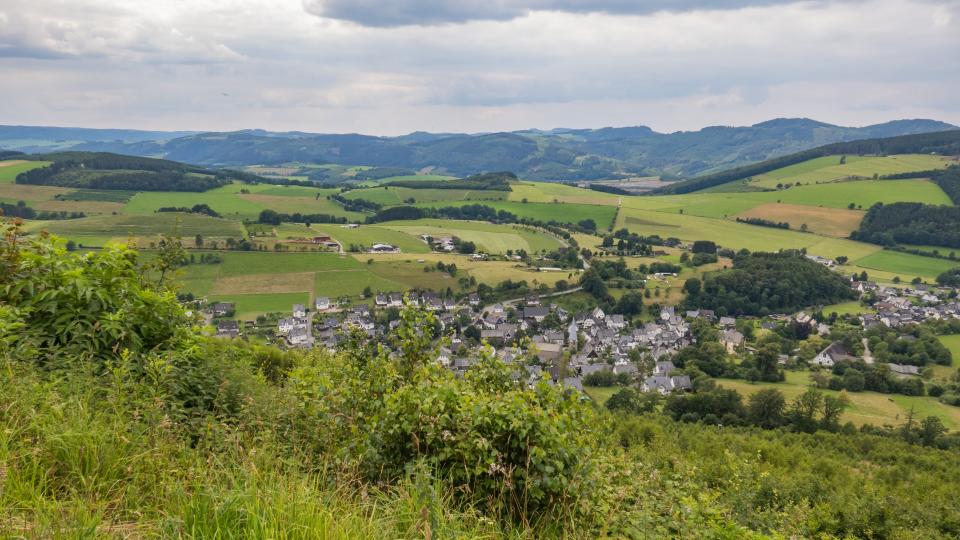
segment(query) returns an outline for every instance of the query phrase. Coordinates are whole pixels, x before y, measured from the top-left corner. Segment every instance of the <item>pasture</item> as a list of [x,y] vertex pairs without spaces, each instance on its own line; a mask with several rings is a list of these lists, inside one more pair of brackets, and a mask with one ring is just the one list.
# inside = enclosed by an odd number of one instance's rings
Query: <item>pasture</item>
[[870,255],[859,259],[853,262],[860,267],[892,273],[900,277],[903,281],[908,282],[915,277],[920,277],[931,280],[946,270],[958,265],[953,261],[886,250],[880,250]]
[[439,220],[418,220],[414,221],[398,221],[385,223],[381,226],[415,237],[422,235],[441,236],[455,236],[467,241],[473,241],[477,246],[478,250],[490,253],[504,253],[508,250],[525,250],[530,253],[554,250],[561,246],[560,241],[551,235],[532,228],[519,225],[503,224],[499,225],[482,222],[474,222]]
[[865,180],[796,186],[789,189],[776,191],[739,193],[735,197],[762,202],[778,202],[801,205],[846,208],[852,203],[857,207],[865,210],[877,203],[889,204],[895,202],[919,202],[929,204],[952,204],[949,198],[939,186],[927,180],[911,179],[913,180]]
[[510,212],[519,217],[532,219],[546,222],[553,221],[560,223],[577,223],[586,219],[593,219],[600,230],[606,229],[613,220],[617,207],[572,203],[527,203],[508,201],[497,201],[477,203],[466,201],[461,202],[439,203],[425,203],[415,205],[423,207],[462,206],[469,204],[482,204],[500,210]]
[[280,238],[309,237],[319,234],[325,234],[341,243],[345,251],[352,245],[368,247],[376,243],[384,243],[393,245],[400,248],[402,252],[411,253],[426,253],[430,251],[427,245],[420,239],[382,225],[370,225],[362,224],[355,228],[348,228],[335,224],[311,224],[310,228],[295,224],[283,224],[275,229]]
[[503,191],[483,190],[447,189],[417,189],[405,187],[382,186],[350,190],[343,195],[350,199],[363,199],[386,206],[406,204],[411,199],[416,203],[463,201],[500,201],[505,200],[508,192]]
[[558,183],[544,182],[524,182],[511,183],[511,191],[508,195],[508,201],[522,202],[525,198],[528,202],[550,203],[557,202],[616,206],[623,196],[590,190]]
[[52,162],[42,161],[15,160],[8,160],[0,161],[0,184],[13,184],[17,175],[23,172],[48,165]]
[[840,164],[841,156],[828,156],[810,160],[753,177],[751,184],[762,187],[772,188],[779,184],[829,182],[849,178],[871,178],[875,175],[881,176],[908,172],[929,170],[944,167],[949,164],[949,160],[941,156],[922,154],[907,154],[887,156],[845,156],[845,164]]
[[175,213],[162,213],[146,216],[115,215],[95,216],[78,219],[50,221],[36,221],[28,222],[25,228],[29,232],[45,230],[68,239],[87,237],[113,238],[122,241],[129,237],[137,238],[152,237],[176,232],[183,237],[192,237],[199,234],[205,237],[228,237],[241,238],[245,236],[245,230],[239,222],[209,217],[204,215]]
[[808,231],[827,236],[846,238],[852,231],[857,229],[864,213],[859,211],[842,209],[788,204],[766,203],[736,215],[740,218],[758,218],[776,222],[788,222],[793,230],[800,230],[805,225]]

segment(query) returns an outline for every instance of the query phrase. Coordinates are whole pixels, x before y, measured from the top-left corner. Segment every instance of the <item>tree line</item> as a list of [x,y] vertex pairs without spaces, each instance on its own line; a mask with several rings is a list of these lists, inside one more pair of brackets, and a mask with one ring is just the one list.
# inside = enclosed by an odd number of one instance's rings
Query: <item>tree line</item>
[[851,239],[887,246],[894,246],[898,243],[960,248],[960,207],[932,205],[914,202],[898,202],[889,204],[878,203],[870,208],[861,222],[859,228],[850,235]]

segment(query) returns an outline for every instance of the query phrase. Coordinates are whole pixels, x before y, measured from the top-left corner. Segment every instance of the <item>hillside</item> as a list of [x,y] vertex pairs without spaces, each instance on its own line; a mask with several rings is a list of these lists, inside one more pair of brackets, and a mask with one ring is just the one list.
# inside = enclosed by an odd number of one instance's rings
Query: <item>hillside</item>
[[892,137],[866,139],[829,144],[756,163],[693,178],[654,190],[656,194],[677,194],[690,193],[711,188],[761,175],[827,156],[837,156],[838,160],[842,156],[883,156],[897,154],[937,154],[945,156],[960,156],[960,129],[936,132]]
[[[205,133],[174,137],[170,134],[148,139],[146,134],[126,135],[127,139],[106,140],[106,134],[94,140],[82,140],[69,148],[159,157],[206,166],[278,165],[291,162],[400,167],[414,169],[432,168],[437,173],[461,176],[508,169],[527,179],[556,181],[589,180],[645,176],[684,177],[761,161],[834,142],[940,131],[956,127],[932,120],[903,120],[858,128],[842,127],[806,119],[779,119],[745,127],[710,127],[691,132],[659,133],[643,126],[619,128],[534,130],[483,134],[438,134],[416,133],[399,137],[378,137],[354,134],[314,134],[298,132],[277,133],[254,130],[225,133]],[[0,148],[35,150],[43,144],[59,144],[77,134],[41,131],[49,139],[21,141],[39,133],[23,128],[10,127],[0,131]]]
[[232,171],[217,171],[167,160],[129,156],[106,153],[78,152],[61,152],[30,155],[29,161],[42,162],[45,164],[19,173],[14,180],[17,184],[105,190],[149,191],[205,191],[226,185],[235,180],[254,180],[254,175]]
[[507,365],[488,355],[462,378],[438,365],[439,344],[445,342],[433,313],[407,308],[377,348],[348,340],[335,351],[285,351],[268,346],[207,338],[196,332],[196,318],[175,300],[164,258],[150,259],[124,247],[80,254],[55,247],[47,238],[19,242],[16,232],[4,227],[0,236],[0,268],[14,286],[0,289],[0,512],[0,534],[13,537],[342,538],[936,538],[960,535],[960,513],[953,496],[960,485],[959,439],[928,418],[895,427],[858,429],[838,422],[844,399],[812,390],[786,400],[775,388],[756,391],[746,403],[736,391],[707,385],[693,393],[664,398],[617,392],[602,406],[558,386],[514,380],[517,364]]

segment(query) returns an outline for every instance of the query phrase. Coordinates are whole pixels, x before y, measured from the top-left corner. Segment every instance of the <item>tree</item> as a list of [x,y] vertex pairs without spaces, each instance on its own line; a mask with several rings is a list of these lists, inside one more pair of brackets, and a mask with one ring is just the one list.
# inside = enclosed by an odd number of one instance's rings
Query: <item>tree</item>
[[747,410],[747,417],[750,422],[765,429],[771,429],[782,425],[784,421],[785,398],[779,390],[771,388],[767,388],[759,391],[751,395],[748,401]]
[[198,249],[203,247],[203,237],[202,235],[198,233],[195,237],[195,245]]
[[642,314],[643,304],[643,298],[641,294],[635,291],[631,291],[623,295],[614,307],[614,312],[621,314],[629,318]]
[[852,392],[860,392],[864,390],[865,386],[865,378],[862,372],[856,369],[849,368],[844,372],[843,379],[843,388]]
[[76,243],[72,240],[68,240],[65,245],[66,250],[69,252],[75,251],[77,247]]
[[608,410],[613,411],[621,411],[636,414],[640,414],[655,411],[660,399],[659,394],[655,392],[647,393],[642,393],[632,388],[627,387],[621,389],[612,395],[607,401],[605,405]]
[[818,427],[818,417],[824,402],[824,394],[817,390],[812,388],[799,396],[792,402],[788,416],[791,423],[797,430],[805,432],[812,433],[816,431]]
[[934,445],[937,439],[948,431],[946,427],[943,424],[939,417],[935,416],[928,416],[921,421],[919,432],[919,439],[922,445],[926,446],[930,446]]
[[684,284],[683,289],[688,295],[695,296],[699,294],[701,290],[701,281],[697,278],[692,278],[687,279]]

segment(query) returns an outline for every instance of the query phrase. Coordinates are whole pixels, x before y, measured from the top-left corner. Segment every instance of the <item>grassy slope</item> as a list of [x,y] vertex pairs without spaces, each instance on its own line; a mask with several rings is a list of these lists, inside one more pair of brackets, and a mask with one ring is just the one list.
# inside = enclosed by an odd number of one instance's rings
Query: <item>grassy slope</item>
[[[594,219],[599,229],[604,229],[612,222],[615,212],[615,207],[573,203],[525,203],[508,201],[485,201],[481,204],[492,207],[498,210],[504,210],[519,216],[544,221],[551,221],[575,223],[585,219]],[[478,204],[468,201],[445,203],[430,203],[418,204],[417,206],[439,207],[444,206],[462,206],[468,204]]]
[[240,238],[245,235],[245,230],[239,222],[223,219],[212,218],[204,215],[175,213],[162,213],[151,215],[139,216],[121,215],[97,216],[71,220],[49,221],[36,221],[28,223],[26,229],[31,232],[45,230],[66,238],[89,237],[115,238],[121,241],[129,237],[146,237],[172,233],[176,227],[182,237],[191,237],[198,234],[208,237],[231,237]]
[[415,237],[425,234],[437,236],[455,236],[465,240],[475,242],[480,250],[492,253],[504,253],[510,249],[514,250],[523,249],[529,252],[538,252],[542,250],[552,250],[561,246],[560,242],[552,236],[526,227],[511,225],[498,225],[482,222],[472,222],[437,220],[418,220],[416,221],[401,221],[384,223],[383,226]]
[[16,176],[21,173],[30,170],[48,165],[52,162],[41,161],[7,160],[0,162],[0,184],[10,183],[14,183]]
[[940,156],[917,154],[906,154],[881,157],[867,156],[846,156],[846,165],[840,165],[840,156],[827,156],[786,167],[755,177],[751,183],[763,187],[774,187],[779,183],[797,182],[810,183],[830,181],[850,177],[864,177],[869,178],[876,174],[880,176],[899,173],[934,169],[944,167],[950,162]]

